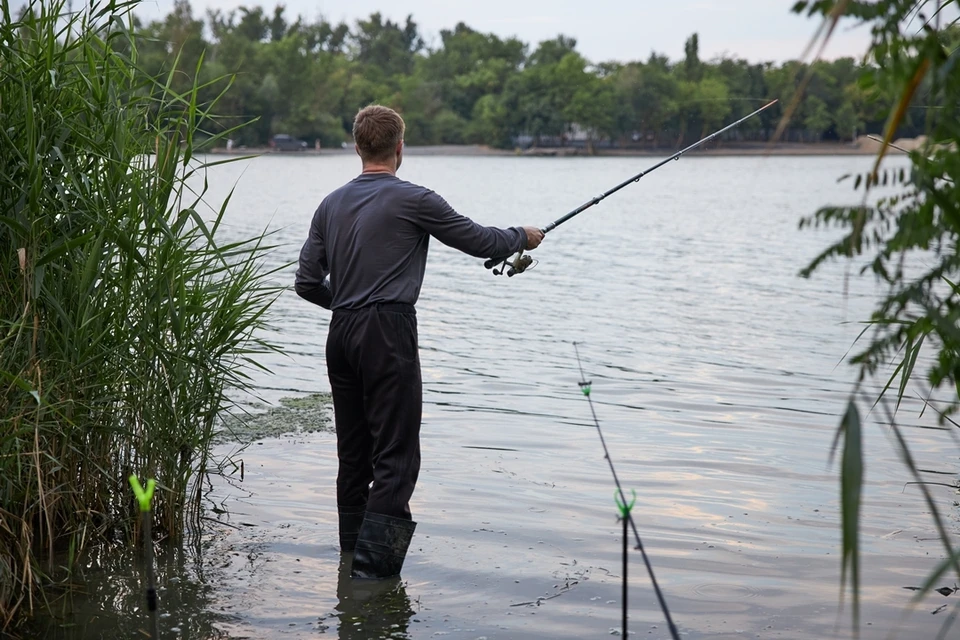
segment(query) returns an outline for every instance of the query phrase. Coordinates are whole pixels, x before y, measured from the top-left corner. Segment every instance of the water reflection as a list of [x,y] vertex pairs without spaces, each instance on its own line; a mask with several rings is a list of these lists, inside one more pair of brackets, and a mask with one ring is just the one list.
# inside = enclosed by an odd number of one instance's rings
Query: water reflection
[[[60,595],[48,592],[47,596],[59,597],[52,608],[62,612],[63,616],[44,617],[26,630],[25,637],[53,640],[77,640],[89,638],[132,638],[149,636],[142,579],[143,573],[140,549],[127,545],[109,545],[89,550],[81,567],[76,569],[71,581],[73,587]],[[209,537],[204,540],[198,539],[183,546],[158,544],[155,549],[156,570],[159,602],[161,640],[224,640],[229,637],[218,625],[234,617],[213,608],[214,586],[223,580],[212,552],[215,542]]]
[[410,620],[414,613],[404,585],[399,576],[380,581],[354,579],[350,577],[353,553],[342,554],[338,571],[337,595],[338,601],[336,616],[339,620],[339,639],[345,640],[407,639]]

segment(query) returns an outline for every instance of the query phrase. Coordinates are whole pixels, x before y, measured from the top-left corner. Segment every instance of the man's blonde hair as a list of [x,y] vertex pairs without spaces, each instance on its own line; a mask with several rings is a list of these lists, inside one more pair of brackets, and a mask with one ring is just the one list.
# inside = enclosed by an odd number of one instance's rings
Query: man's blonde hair
[[353,131],[353,136],[363,162],[382,162],[387,161],[394,155],[397,144],[403,140],[405,125],[400,115],[392,109],[379,105],[369,105],[358,112],[354,120]]

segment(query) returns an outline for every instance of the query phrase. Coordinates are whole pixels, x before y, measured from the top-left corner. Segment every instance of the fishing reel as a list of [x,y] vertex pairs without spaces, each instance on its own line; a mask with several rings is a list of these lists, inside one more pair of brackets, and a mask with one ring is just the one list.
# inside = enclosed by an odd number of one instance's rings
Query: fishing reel
[[504,258],[493,258],[489,259],[484,263],[484,267],[488,269],[492,269],[494,275],[501,275],[505,273],[509,277],[522,273],[528,269],[535,267],[536,261],[530,256],[524,254],[522,249],[516,256],[511,259],[510,255]]

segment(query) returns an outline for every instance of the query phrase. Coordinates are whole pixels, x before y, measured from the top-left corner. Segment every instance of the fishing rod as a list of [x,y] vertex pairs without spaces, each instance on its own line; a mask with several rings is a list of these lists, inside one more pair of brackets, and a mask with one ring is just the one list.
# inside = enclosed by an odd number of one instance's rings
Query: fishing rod
[[[581,376],[581,380],[578,384],[588,401],[593,419],[604,450],[604,455],[608,462],[616,485],[618,499],[616,501],[622,519],[624,523],[624,545],[626,545],[627,533],[627,521],[631,527],[636,541],[636,549],[640,551],[661,609],[665,617],[671,636],[672,640],[680,640],[679,632],[673,621],[664,597],[656,579],[652,566],[644,548],[631,512],[635,499],[628,503],[617,475],[597,417],[590,393],[592,382],[585,379],[577,343],[573,342]],[[622,635],[627,638],[626,571],[627,567],[626,552],[624,552],[623,571],[623,623]]]
[[[541,231],[545,234],[627,186],[638,181],[643,177],[671,161],[679,160],[681,156],[741,124],[777,103],[776,99],[753,112],[664,159],[646,170],[635,175],[600,195],[590,200],[542,228]],[[533,265],[534,260],[521,249],[517,255],[511,260],[511,255],[491,258],[484,263],[485,268],[493,269],[493,275],[500,275],[504,273],[509,277],[525,271]]]

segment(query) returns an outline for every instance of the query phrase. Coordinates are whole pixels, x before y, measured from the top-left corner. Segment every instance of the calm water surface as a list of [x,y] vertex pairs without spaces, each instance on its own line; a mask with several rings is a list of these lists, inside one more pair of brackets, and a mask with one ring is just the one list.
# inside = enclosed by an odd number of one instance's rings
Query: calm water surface
[[[600,419],[623,485],[637,494],[635,519],[676,622],[686,638],[848,638],[848,612],[838,613],[839,574],[838,475],[826,459],[854,374],[842,360],[881,289],[834,264],[809,281],[796,274],[837,232],[797,230],[798,220],[826,203],[857,203],[857,195],[836,177],[869,167],[870,158],[691,158],[669,165],[546,236],[536,269],[512,279],[494,277],[476,260],[433,241],[418,310],[424,385],[423,468],[412,508],[419,525],[400,583],[382,585],[379,594],[338,579],[335,495],[335,439],[327,432],[260,441],[243,452],[245,479],[215,482],[210,500],[228,511],[198,549],[163,555],[167,637],[292,638],[594,638],[620,632],[620,540],[611,479],[579,380],[572,342],[577,341]],[[915,587],[943,556],[926,509],[878,425],[868,429],[868,469],[863,517],[862,638],[934,638],[951,610],[930,613],[954,600],[935,594],[902,619]],[[652,163],[645,158],[559,159],[409,156],[400,177],[434,188],[461,212],[487,225],[544,224]],[[358,173],[358,160],[347,156],[267,157],[217,168],[209,175],[214,203],[235,187],[224,236],[241,237],[269,228],[280,246],[270,259],[275,265],[295,261],[314,209],[324,195]],[[287,292],[277,302],[274,338],[286,353],[267,359],[273,374],[256,376],[266,400],[328,390],[323,357],[329,314]],[[630,630],[639,637],[669,637],[638,553],[630,566]],[[954,474],[958,469],[955,443],[947,430],[911,428],[908,432],[921,468]],[[97,637],[93,629],[119,624],[103,597],[136,605],[135,580],[117,578],[118,584],[93,593],[77,637]],[[958,527],[952,489],[932,487],[954,533]],[[913,428],[937,426],[912,403],[900,415]],[[293,265],[280,278],[292,284]]]

